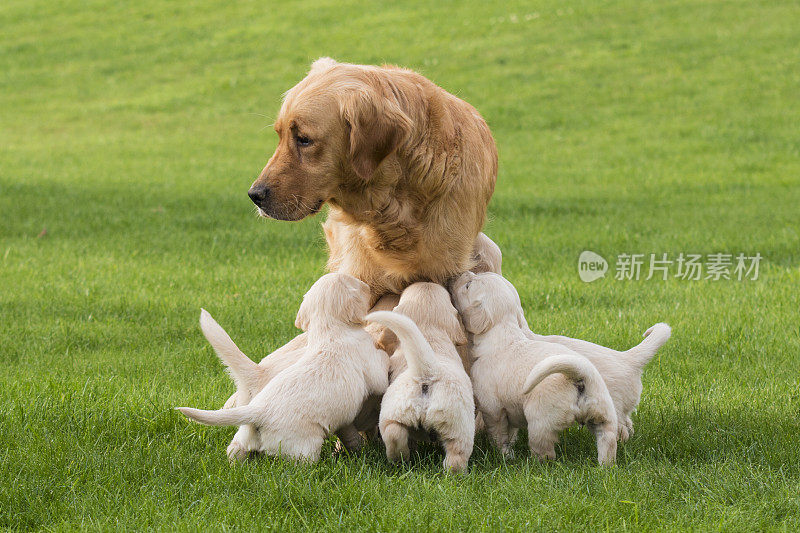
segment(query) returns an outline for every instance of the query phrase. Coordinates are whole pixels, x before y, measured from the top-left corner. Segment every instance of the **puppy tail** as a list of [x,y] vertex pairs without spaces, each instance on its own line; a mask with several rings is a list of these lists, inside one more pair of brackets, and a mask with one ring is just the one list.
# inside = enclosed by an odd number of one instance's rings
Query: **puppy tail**
[[648,329],[644,334],[645,339],[641,343],[625,352],[623,352],[627,359],[641,368],[645,366],[652,358],[660,347],[664,345],[671,336],[671,327],[665,323],[658,323]]
[[261,389],[261,377],[263,370],[240,350],[225,331],[205,309],[201,309],[200,324],[203,333],[219,357],[229,370],[231,376],[237,387],[237,391],[247,395],[248,400]]
[[[526,394],[532,390],[543,380],[550,375],[559,373],[564,375],[578,385],[578,399],[584,417],[583,421],[595,434],[597,439],[598,461],[602,464],[610,464],[615,461],[616,453],[616,440],[618,429],[618,419],[614,404],[604,380],[595,366],[585,357],[575,354],[561,354],[548,357],[538,363],[530,372],[523,389]],[[583,391],[579,386],[583,383]]]
[[401,345],[405,348],[404,352],[407,364],[412,373],[417,376],[422,377],[430,374],[432,369],[437,365],[436,358],[430,345],[424,337],[416,324],[409,318],[399,313],[388,311],[377,311],[366,315],[365,320],[383,325],[393,331],[397,336]]
[[256,422],[255,410],[247,404],[246,406],[217,410],[204,410],[186,407],[177,407],[176,409],[190,419],[202,424],[216,426],[239,426]]
[[596,367],[585,357],[574,354],[560,354],[547,357],[536,365],[530,372],[523,387],[524,394],[528,394],[540,383],[550,375],[558,373],[565,375],[569,379],[576,382],[583,381],[587,395],[600,398],[606,395],[611,403],[610,394],[604,381]]

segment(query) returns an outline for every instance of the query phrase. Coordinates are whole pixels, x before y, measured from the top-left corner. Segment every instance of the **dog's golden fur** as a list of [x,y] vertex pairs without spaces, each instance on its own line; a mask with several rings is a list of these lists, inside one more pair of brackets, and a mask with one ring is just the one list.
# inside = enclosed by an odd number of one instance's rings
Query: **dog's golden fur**
[[473,107],[413,71],[391,66],[378,67],[339,63],[327,57],[314,62],[307,77],[287,92],[275,126],[281,141],[250,192],[262,215],[284,220],[298,220],[318,211],[326,201],[330,207],[327,221],[323,225],[329,248],[329,270],[350,274],[368,283],[375,298],[387,292],[400,293],[410,282],[426,280],[442,283],[472,267],[472,254],[497,177],[497,152],[487,124]]

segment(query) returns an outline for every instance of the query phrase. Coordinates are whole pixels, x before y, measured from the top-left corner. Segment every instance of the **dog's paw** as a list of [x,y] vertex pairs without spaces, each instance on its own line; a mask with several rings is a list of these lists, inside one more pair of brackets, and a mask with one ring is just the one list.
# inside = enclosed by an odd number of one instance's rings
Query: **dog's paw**
[[504,458],[508,461],[513,461],[515,458],[515,453],[511,445],[509,444],[501,448],[501,452]]
[[250,456],[250,451],[243,443],[236,441],[232,441],[227,449],[227,455],[230,461],[235,462],[240,462],[245,460]]
[[620,422],[618,428],[618,437],[621,442],[626,442],[634,434],[634,430],[633,423],[629,416],[624,421]]

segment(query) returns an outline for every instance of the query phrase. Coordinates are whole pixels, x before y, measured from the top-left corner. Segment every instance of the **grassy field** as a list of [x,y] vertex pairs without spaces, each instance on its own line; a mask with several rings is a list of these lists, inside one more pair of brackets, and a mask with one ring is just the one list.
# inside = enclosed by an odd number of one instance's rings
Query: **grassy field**
[[[800,55],[800,6],[792,1],[542,2],[438,2],[435,7],[399,2],[380,10],[374,2],[139,2],[6,0],[0,11],[0,527],[43,529],[369,529],[373,530],[528,529],[785,529],[800,528]],[[563,436],[555,463],[531,462],[522,443],[516,461],[507,463],[480,438],[467,477],[443,476],[438,452],[428,449],[412,468],[389,466],[377,445],[356,457],[325,458],[318,466],[298,466],[270,458],[231,467],[223,452],[234,430],[193,425],[172,410],[173,405],[219,406],[234,388],[197,327],[200,306],[208,308],[245,351],[257,359],[295,335],[293,320],[303,292],[325,271],[321,216],[294,224],[256,219],[246,191],[277,143],[271,125],[283,92],[303,77],[311,61],[322,55],[359,63],[391,62],[416,69],[480,109],[492,128],[500,151],[500,173],[486,231],[504,249],[504,272],[521,294],[531,328],[627,348],[656,320],[672,324],[674,336],[647,369],[634,438],[620,448],[618,467],[597,468],[591,435],[576,428]],[[761,253],[761,273],[756,281],[614,280],[614,260],[621,253]],[[585,285],[577,276],[577,257],[588,248],[612,262],[607,278]]]

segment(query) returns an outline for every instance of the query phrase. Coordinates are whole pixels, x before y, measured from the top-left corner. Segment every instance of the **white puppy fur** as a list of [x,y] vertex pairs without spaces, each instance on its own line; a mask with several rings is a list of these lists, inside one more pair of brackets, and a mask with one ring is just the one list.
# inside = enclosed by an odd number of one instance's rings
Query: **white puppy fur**
[[445,450],[444,468],[456,472],[465,471],[472,452],[475,430],[475,409],[471,383],[454,344],[465,344],[464,331],[446,288],[434,283],[416,283],[405,289],[397,309],[405,311],[409,316],[395,312],[375,312],[367,315],[366,320],[384,325],[392,330],[399,339],[399,346],[393,355],[392,381],[382,399],[379,428],[386,447],[387,457],[392,461],[410,458],[409,439],[424,440],[434,431]]
[[[452,286],[456,306],[460,309],[468,331],[477,332],[475,336],[474,356],[479,359],[486,353],[507,350],[508,345],[549,347],[550,351],[582,356],[589,361],[602,378],[607,393],[613,402],[616,422],[615,435],[624,440],[632,429],[630,414],[637,407],[641,391],[641,374],[644,366],[669,337],[671,329],[665,324],[657,324],[646,332],[647,338],[639,345],[626,352],[618,352],[590,343],[564,337],[545,337],[536,335],[531,332],[524,317],[517,292],[511,284],[501,276],[489,273],[477,275],[465,272]],[[528,372],[520,392],[524,394],[536,393],[557,372],[568,376],[575,368],[565,371],[563,367],[568,358],[546,360]],[[584,379],[586,392],[589,396],[589,382]],[[548,449],[547,457],[553,453]],[[613,418],[606,413],[606,418]]]
[[[388,384],[388,355],[374,347],[372,339],[363,328],[363,319],[369,307],[370,291],[366,284],[348,275],[331,273],[320,278],[305,295],[297,316],[296,326],[307,333],[307,346],[296,362],[269,381],[246,405],[215,411],[207,411],[185,407],[177,408],[186,416],[201,423],[212,425],[236,425],[240,427],[228,448],[228,456],[232,459],[242,459],[252,452],[262,452],[272,455],[283,455],[293,459],[318,461],[324,438],[335,431],[345,443],[359,437],[352,424],[364,404],[373,396],[383,394]],[[237,384],[237,395],[246,398],[257,384],[258,366],[237,349],[212,318],[205,326],[220,329],[213,336],[220,341],[215,348]]]
[[[307,346],[307,333],[301,333],[286,344],[265,357],[258,364],[258,369],[253,371],[258,377],[258,388],[249,395],[247,402],[244,398],[240,399],[238,391],[231,395],[222,408],[226,409],[247,404],[251,398],[271,380],[282,371],[294,364],[305,351]],[[227,342],[236,347],[226,333],[218,326],[224,336],[216,340],[204,324],[211,324],[206,320],[205,322],[201,312],[201,327],[210,344],[214,347],[218,354],[220,349],[229,346]]]
[[[302,333],[264,358],[257,364],[264,369],[260,373],[260,382],[261,386],[258,390],[262,388],[276,375],[296,362],[305,350],[307,345],[307,333]],[[386,351],[389,356],[393,353],[396,345],[396,337],[387,339],[384,333],[386,329],[378,324],[370,324],[365,328],[372,337],[377,347]],[[391,310],[399,303],[400,296],[395,294],[387,294],[379,299],[370,311]],[[246,404],[238,400],[238,395],[235,391],[222,407],[226,409]],[[377,425],[377,407],[374,411],[374,420]],[[209,337],[209,341],[213,346],[213,342]]]
[[530,339],[562,345],[587,358],[600,372],[613,399],[618,421],[618,439],[626,442],[634,431],[631,415],[638,406],[642,391],[641,377],[644,367],[671,336],[671,329],[666,323],[657,323],[646,330],[643,335],[644,339],[641,343],[626,351],[618,351],[586,341],[555,335],[536,335],[525,324],[523,328]]
[[[577,422],[585,423],[596,435],[599,463],[612,464],[616,455],[616,434],[617,422],[613,402],[600,375],[588,360],[560,345],[529,340],[520,326],[517,318],[519,302],[515,289],[500,275],[489,273],[479,275],[469,274],[466,281],[458,280],[454,285],[456,305],[461,312],[467,330],[473,334],[473,385],[478,406],[489,434],[504,455],[511,456],[515,428],[528,427],[530,451],[542,460],[555,458],[555,446],[560,432]],[[536,386],[527,387],[532,376],[537,376]]]
[[[619,351],[587,341],[559,335],[539,335],[530,330],[520,305],[517,310],[520,326],[528,338],[532,340],[559,344],[587,358],[600,372],[614,401],[619,425],[618,430],[618,439],[624,442],[628,440],[634,431],[631,415],[639,405],[642,389],[641,377],[644,367],[671,336],[671,329],[666,323],[657,323],[646,330],[643,335],[645,339],[639,344],[626,351]],[[461,287],[473,278],[468,273],[458,278],[453,285],[454,289]],[[517,294],[516,301],[520,301]]]

